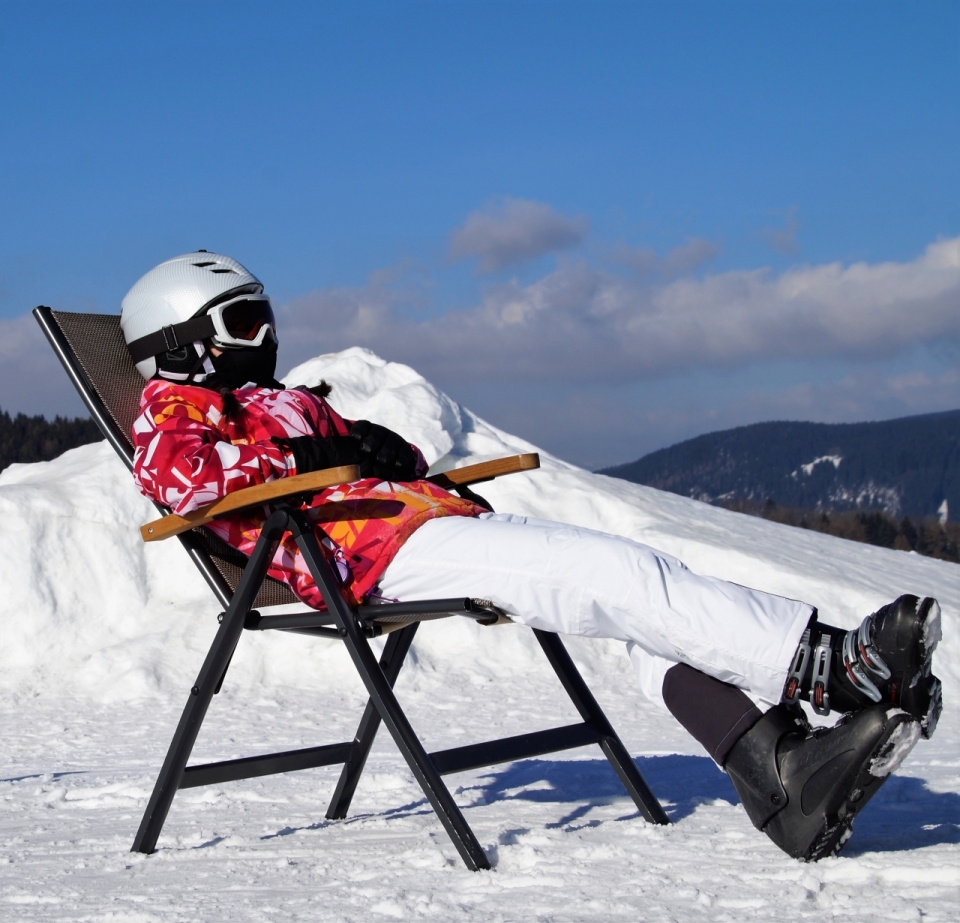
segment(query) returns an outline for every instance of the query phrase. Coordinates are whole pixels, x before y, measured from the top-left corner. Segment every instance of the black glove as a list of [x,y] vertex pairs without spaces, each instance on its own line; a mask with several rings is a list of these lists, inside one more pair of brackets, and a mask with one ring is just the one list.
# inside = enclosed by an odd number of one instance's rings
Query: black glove
[[336,436],[323,439],[317,439],[311,436],[298,437],[273,437],[271,441],[292,454],[299,474],[340,466],[360,463],[360,454],[357,442],[349,437]]
[[348,438],[357,446],[359,464],[362,476],[392,481],[408,481],[415,480],[417,476],[417,454],[410,444],[399,435],[383,426],[364,420],[359,420],[352,424]]

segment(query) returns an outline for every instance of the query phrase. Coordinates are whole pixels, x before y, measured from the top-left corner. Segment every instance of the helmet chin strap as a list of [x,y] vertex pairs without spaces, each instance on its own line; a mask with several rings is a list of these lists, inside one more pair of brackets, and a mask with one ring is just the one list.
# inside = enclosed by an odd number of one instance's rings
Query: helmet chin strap
[[172,372],[161,369],[158,372],[159,376],[165,379],[179,382],[200,384],[208,377],[214,374],[215,370],[211,360],[209,349],[205,341],[197,340],[192,344],[198,355],[198,359],[188,372]]
[[[215,373],[215,370],[213,365],[208,347],[204,346],[201,354],[202,366],[204,373],[203,378],[205,379]],[[194,345],[200,350],[201,345],[199,342]]]

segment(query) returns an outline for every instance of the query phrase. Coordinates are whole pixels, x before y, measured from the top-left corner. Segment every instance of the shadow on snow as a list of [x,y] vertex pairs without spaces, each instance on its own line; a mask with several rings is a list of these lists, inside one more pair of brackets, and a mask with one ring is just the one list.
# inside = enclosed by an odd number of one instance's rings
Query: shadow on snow
[[[472,797],[475,805],[514,800],[548,803],[576,802],[578,807],[570,816],[554,826],[561,826],[581,816],[596,804],[623,801],[631,805],[629,797],[609,763],[604,759],[569,760],[529,759],[483,773],[475,783],[461,788],[463,793]],[[708,757],[667,755],[641,758],[636,760],[639,769],[671,820],[675,822],[689,815],[701,804],[720,799],[732,804],[738,803],[737,796],[727,778]],[[630,817],[640,812],[631,811]]]
[[[960,843],[960,795],[953,792],[933,792],[920,777],[892,776],[856,819],[854,837],[844,851],[845,856],[920,848],[940,844]],[[562,760],[530,759],[482,775],[475,785],[463,787],[463,793],[472,796],[477,804],[514,800],[547,803],[577,803],[576,809],[548,827],[561,827],[575,822],[597,804],[628,800],[626,793],[606,760]],[[740,801],[727,776],[707,757],[670,755],[639,758],[636,763],[673,823],[682,820],[703,804],[721,801],[734,805]]]
[[[629,810],[617,820],[636,819],[639,815],[606,759],[570,760],[529,759],[479,774],[474,781],[452,788],[467,811],[484,805],[514,801],[572,806],[545,827],[573,829],[600,825],[600,820],[580,821],[598,804],[620,803]],[[921,777],[894,776],[884,785],[856,821],[853,839],[843,852],[848,858],[866,853],[900,851],[960,842],[960,795],[954,792],[932,792]],[[707,757],[674,754],[639,758],[636,763],[673,823],[684,820],[700,806],[720,802],[738,806],[740,801],[726,775]],[[339,823],[361,822],[372,817],[396,817],[433,813],[424,797],[403,805],[354,813],[344,821],[321,820],[302,827],[288,827],[260,838],[271,839],[303,830],[317,830]],[[523,822],[522,808],[518,806],[517,821]],[[526,827],[513,832],[526,832]]]

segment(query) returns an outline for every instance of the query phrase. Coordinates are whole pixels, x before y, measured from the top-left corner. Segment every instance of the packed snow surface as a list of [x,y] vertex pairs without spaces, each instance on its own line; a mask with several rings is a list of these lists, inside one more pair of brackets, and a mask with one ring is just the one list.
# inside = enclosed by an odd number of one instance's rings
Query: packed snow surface
[[[543,469],[482,485],[496,508],[624,534],[678,556],[695,570],[816,604],[827,622],[848,626],[903,592],[938,596],[943,608],[943,637],[934,660],[947,707],[934,740],[921,742],[859,817],[844,855],[809,866],[789,859],[750,826],[727,779],[668,715],[641,699],[620,644],[572,639],[568,646],[674,824],[663,828],[644,823],[598,749],[578,750],[449,777],[452,790],[495,867],[490,873],[467,872],[388,736],[381,731],[347,821],[329,822],[323,817],[338,771],[328,768],[183,791],[175,801],[155,856],[127,852],[182,706],[216,627],[217,603],[176,541],[143,546],[137,526],[156,515],[106,444],[76,449],[53,462],[12,466],[0,475],[0,702],[4,743],[0,771],[0,920],[169,921],[464,919],[503,920],[956,920],[960,897],[960,729],[954,705],[960,692],[960,569],[956,565],[794,529],[577,469],[542,452]],[[577,720],[528,630],[447,620],[422,627],[396,689],[429,750]],[[222,693],[214,701],[195,750],[194,762],[351,739],[366,697],[338,643],[272,634],[242,639]],[[437,470],[536,448],[485,423],[407,368],[355,349],[314,359],[289,373],[287,384],[331,382],[333,405],[346,416],[383,422],[418,444]]]

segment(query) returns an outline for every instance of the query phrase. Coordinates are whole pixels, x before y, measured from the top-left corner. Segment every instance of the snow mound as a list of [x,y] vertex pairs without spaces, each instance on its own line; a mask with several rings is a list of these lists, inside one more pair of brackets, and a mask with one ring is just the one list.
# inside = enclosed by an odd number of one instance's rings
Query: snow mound
[[[137,698],[181,690],[193,680],[216,628],[217,603],[177,542],[142,545],[137,528],[157,513],[136,491],[125,468],[105,443],[78,448],[49,463],[11,466],[0,475],[0,687],[12,698],[70,694],[106,700]],[[496,508],[625,535],[676,555],[697,571],[814,603],[827,622],[852,627],[871,610],[905,592],[937,596],[943,608],[943,639],[935,661],[949,707],[960,687],[960,568],[912,554],[866,546],[733,513],[678,496],[584,471],[541,452],[543,469],[484,484],[483,493]],[[309,360],[288,373],[286,384],[317,384],[322,377],[334,386],[330,402],[349,419],[363,418],[386,424],[420,446],[434,471],[537,448],[486,423],[406,366],[385,361],[365,349],[355,348]],[[460,620],[448,620],[420,633],[410,667],[420,684],[446,684],[466,670],[493,677],[545,669],[528,631],[480,628]],[[360,690],[338,644],[270,635],[242,641],[230,675],[240,683],[321,688],[332,682]],[[621,646],[610,642],[576,642],[572,648],[587,673],[630,674]],[[467,646],[477,651],[467,663],[446,653]]]
[[[454,401],[408,366],[383,360],[367,349],[354,347],[341,352],[317,357],[292,369],[283,380],[288,387],[318,385],[322,378],[335,387],[330,402],[347,419],[368,419],[389,426],[420,447],[434,472],[505,455],[541,451],[530,443],[497,429]],[[541,459],[545,465],[568,468],[572,467],[542,452]]]

